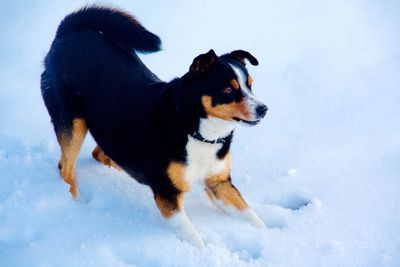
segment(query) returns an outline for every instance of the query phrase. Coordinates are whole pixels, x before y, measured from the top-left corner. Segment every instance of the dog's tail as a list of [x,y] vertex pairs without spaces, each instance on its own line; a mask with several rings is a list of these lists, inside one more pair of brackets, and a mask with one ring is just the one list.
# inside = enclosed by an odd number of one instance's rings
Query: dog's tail
[[161,48],[161,41],[158,36],[146,30],[135,18],[121,10],[98,6],[87,6],[77,11],[66,16],[59,25],[57,32],[56,37],[60,37],[67,33],[80,31],[86,29],[92,29],[99,32],[116,43],[122,48],[128,50],[135,50],[143,53],[147,53],[159,51]]

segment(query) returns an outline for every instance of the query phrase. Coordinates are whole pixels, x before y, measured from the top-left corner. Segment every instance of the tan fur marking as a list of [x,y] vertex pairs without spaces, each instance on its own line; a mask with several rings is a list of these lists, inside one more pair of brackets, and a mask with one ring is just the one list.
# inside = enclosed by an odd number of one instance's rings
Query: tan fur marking
[[252,76],[249,75],[247,80],[247,84],[250,88],[252,85],[253,81]]
[[155,196],[155,200],[157,205],[160,210],[161,214],[166,218],[170,217],[178,211],[183,209],[183,193],[188,191],[190,186],[185,180],[185,168],[184,164],[172,161],[171,161],[167,168],[166,173],[171,182],[178,190],[182,192],[177,195],[175,201],[169,201],[165,199],[158,195]]
[[251,118],[251,113],[246,104],[244,100],[244,99],[240,102],[235,102],[227,104],[221,104],[214,106],[212,106],[212,97],[208,96],[203,96],[202,99],[202,103],[208,115],[226,120],[228,120],[232,121],[234,117],[235,117],[246,120],[250,120]]
[[207,178],[205,182],[207,187],[206,192],[208,193],[211,200],[215,202],[215,198],[222,201],[225,205],[232,206],[236,208],[241,211],[247,209],[248,205],[242,197],[239,191],[234,187],[229,178],[231,161],[230,158],[230,153],[226,157],[227,162],[224,171],[217,175]]
[[155,201],[161,213],[164,218],[169,218],[174,214],[183,208],[183,195],[181,194],[177,196],[176,202],[174,202],[168,201],[160,196],[155,196]]
[[240,88],[238,81],[234,79],[233,78],[230,82],[230,83],[234,89],[239,90]]
[[101,148],[97,145],[93,151],[92,154],[93,158],[97,160],[99,162],[109,167],[116,168],[114,169],[120,170],[122,169],[111,159],[111,158],[107,156]]
[[65,133],[61,133],[58,137],[58,141],[61,147],[62,156],[59,163],[60,173],[66,183],[70,185],[70,191],[73,197],[76,198],[78,193],[78,190],[75,177],[75,168],[76,160],[80,151],[83,141],[88,129],[84,120],[82,119],[74,119],[73,122],[72,131],[70,135]]
[[247,204],[242,197],[239,191],[232,185],[230,181],[220,182],[213,190],[215,195],[217,199],[221,200],[224,204],[230,206],[228,205],[233,206],[239,210],[244,210],[248,208]]
[[190,186],[185,180],[185,168],[184,164],[171,161],[167,168],[167,174],[173,185],[182,192],[186,192],[190,190]]

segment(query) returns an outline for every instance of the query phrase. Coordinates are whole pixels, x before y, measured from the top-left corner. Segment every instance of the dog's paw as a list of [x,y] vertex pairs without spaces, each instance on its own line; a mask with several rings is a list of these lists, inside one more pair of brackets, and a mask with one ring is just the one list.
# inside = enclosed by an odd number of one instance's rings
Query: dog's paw
[[189,220],[184,210],[182,210],[173,215],[172,217],[168,219],[168,222],[175,232],[179,238],[190,243],[191,244],[199,248],[201,248],[205,247],[205,244],[201,236],[190,221]]
[[73,200],[74,200],[80,203],[86,203],[88,202],[84,195],[82,194],[80,190],[77,191],[75,196],[73,196]]
[[251,223],[251,225],[257,228],[264,229],[268,228],[267,227],[265,224],[258,216],[254,211],[253,209],[249,208],[248,209],[241,212],[240,217],[245,220]]
[[78,202],[83,204],[87,204],[91,201],[93,193],[87,189],[83,190],[79,188],[76,198],[73,199]]
[[73,200],[79,203],[87,203],[87,200],[83,194],[82,196],[82,193],[79,187],[72,188],[70,187],[69,191],[72,199]]
[[200,234],[197,233],[197,235],[189,237],[191,238],[187,240],[187,241],[193,245],[198,248],[204,248],[206,246],[205,243],[200,235]]

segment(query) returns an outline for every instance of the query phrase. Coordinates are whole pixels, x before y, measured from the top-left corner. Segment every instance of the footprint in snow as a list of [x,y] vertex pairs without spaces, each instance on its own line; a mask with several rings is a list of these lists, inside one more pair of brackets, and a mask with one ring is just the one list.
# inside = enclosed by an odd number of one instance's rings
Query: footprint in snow
[[289,209],[293,211],[298,210],[311,204],[312,202],[311,200],[299,194],[295,193],[290,194],[283,197],[277,198],[269,203],[270,204],[276,205],[286,209]]
[[314,203],[314,201],[312,201],[308,198],[300,194],[294,193],[282,195],[272,197],[270,196],[263,202],[266,204],[263,209],[265,211],[262,217],[263,217],[266,224],[269,228],[276,228],[281,229],[286,228],[287,224],[286,220],[290,217],[292,212],[301,210]]

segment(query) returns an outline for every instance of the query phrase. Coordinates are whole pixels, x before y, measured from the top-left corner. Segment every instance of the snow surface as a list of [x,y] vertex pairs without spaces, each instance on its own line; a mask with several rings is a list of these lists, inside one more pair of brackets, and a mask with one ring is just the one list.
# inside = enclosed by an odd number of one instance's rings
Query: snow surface
[[346,1],[342,0],[322,1],[197,1],[105,1],[131,11],[147,27],[163,39],[163,52],[142,57],[151,70],[165,80],[184,74],[195,56],[212,48],[219,54],[236,49],[248,49],[260,60],[260,66],[249,68],[254,78],[254,91],[269,105],[270,111],[263,123],[255,128],[238,128],[233,145],[233,181],[260,217],[269,227],[263,231],[213,208],[200,189],[194,190],[185,201],[187,213],[208,244],[204,249],[198,249],[178,239],[164,221],[155,206],[150,190],[122,173],[99,165],[90,156],[94,141],[87,139],[77,166],[78,181],[85,200],[81,202],[73,201],[59,175],[57,165],[59,150],[48,115],[40,95],[39,82],[43,59],[54,36],[58,23],[67,14],[87,1],[41,1],[0,1],[0,207],[0,266],[12,267],[53,266],[350,266],[400,266],[400,35],[400,1]]

